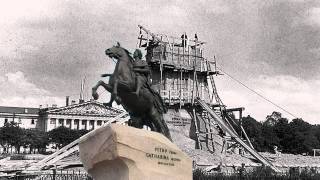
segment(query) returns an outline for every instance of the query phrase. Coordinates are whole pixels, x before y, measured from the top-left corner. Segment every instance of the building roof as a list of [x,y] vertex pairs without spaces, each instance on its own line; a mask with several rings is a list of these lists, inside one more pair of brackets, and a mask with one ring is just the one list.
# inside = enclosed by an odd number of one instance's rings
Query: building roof
[[41,109],[41,113],[51,114],[70,115],[75,115],[94,116],[113,117],[118,115],[124,111],[122,110],[111,107],[107,107],[103,105],[103,104],[93,100],[89,101],[87,101],[82,103],[76,104],[74,104],[67,106],[56,108],[49,108]]
[[17,114],[38,114],[39,112],[39,108],[23,107],[14,107],[4,106],[0,106],[0,113],[4,113]]
[[96,116],[103,116],[112,117],[117,115],[123,112],[123,110],[118,109],[110,107],[105,107],[103,104],[96,101],[88,101],[81,103],[77,104],[73,104],[68,106],[53,108],[44,108],[42,109],[38,108],[22,107],[18,107],[0,106],[0,113],[13,114],[39,114],[39,112],[44,113],[54,114],[75,115]]

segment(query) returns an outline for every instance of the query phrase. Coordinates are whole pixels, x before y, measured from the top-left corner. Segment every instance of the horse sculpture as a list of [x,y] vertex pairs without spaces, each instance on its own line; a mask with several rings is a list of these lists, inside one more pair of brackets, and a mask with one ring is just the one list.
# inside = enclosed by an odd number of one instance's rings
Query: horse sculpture
[[152,130],[161,133],[171,140],[170,132],[163,118],[163,113],[165,113],[166,109],[159,94],[152,90],[150,86],[141,88],[141,89],[138,95],[134,93],[136,86],[136,76],[133,70],[134,59],[131,57],[129,52],[125,49],[121,47],[119,43],[117,45],[105,50],[106,55],[113,59],[116,59],[117,61],[113,74],[105,74],[101,76],[109,76],[109,83],[107,84],[101,80],[92,88],[92,95],[96,101],[99,97],[97,93],[97,89],[101,86],[105,89],[111,93],[110,102],[105,104],[111,107],[114,100],[119,104],[120,104],[127,110],[130,115],[131,120],[129,121],[129,125],[137,128],[141,128],[145,125],[149,126]]

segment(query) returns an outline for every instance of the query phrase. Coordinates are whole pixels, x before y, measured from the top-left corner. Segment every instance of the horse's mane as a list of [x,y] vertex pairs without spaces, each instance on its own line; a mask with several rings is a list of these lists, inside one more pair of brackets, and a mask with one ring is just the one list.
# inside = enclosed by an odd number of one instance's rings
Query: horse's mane
[[134,61],[131,55],[131,54],[127,49],[123,48],[122,48],[127,54],[131,62],[133,63]]

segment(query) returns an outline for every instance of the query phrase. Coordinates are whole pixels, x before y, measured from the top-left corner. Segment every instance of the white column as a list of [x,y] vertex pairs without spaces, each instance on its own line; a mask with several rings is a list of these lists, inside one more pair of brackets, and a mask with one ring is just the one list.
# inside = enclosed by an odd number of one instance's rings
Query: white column
[[72,130],[73,128],[74,130],[74,119],[71,119],[71,123],[70,121],[71,125],[70,126]]
[[82,126],[82,120],[80,118],[79,121],[77,122],[79,122],[78,126],[79,130],[83,129]]
[[94,120],[94,129],[97,129],[98,127],[98,122],[97,124],[98,120]]
[[46,127],[45,128],[46,133],[47,132],[51,130],[51,126],[52,126],[51,122],[51,118],[45,118],[41,120],[46,121],[42,123],[44,123]]
[[53,128],[57,128],[59,125],[59,120],[57,119],[55,119],[55,127]]
[[86,130],[90,130],[89,127],[90,124],[88,123],[91,121],[87,120],[86,121]]

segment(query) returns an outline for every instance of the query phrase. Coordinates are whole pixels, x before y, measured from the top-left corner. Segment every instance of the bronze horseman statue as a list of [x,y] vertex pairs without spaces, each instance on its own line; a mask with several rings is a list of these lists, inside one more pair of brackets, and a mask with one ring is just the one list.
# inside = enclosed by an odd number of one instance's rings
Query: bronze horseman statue
[[151,88],[150,77],[150,70],[146,61],[142,61],[142,55],[141,51],[137,49],[134,53],[132,58],[128,50],[121,47],[119,43],[117,45],[105,50],[106,55],[117,60],[117,62],[113,74],[103,74],[102,77],[110,76],[108,85],[101,80],[92,89],[92,95],[96,101],[99,97],[96,91],[100,85],[112,94],[109,103],[106,103],[107,106],[112,106],[112,102],[115,101],[126,109],[130,115],[131,119],[129,125],[137,128],[141,128],[145,125],[149,126],[152,130],[161,133],[171,140],[170,132],[163,118],[163,115],[167,110],[159,93],[155,91]]

